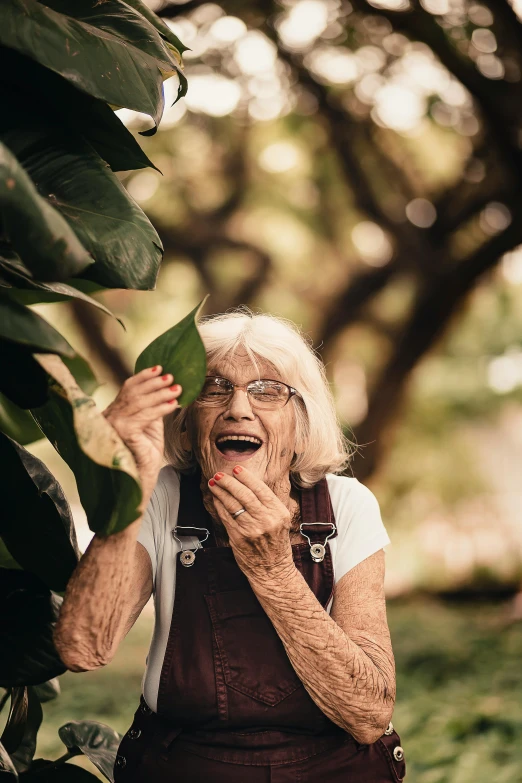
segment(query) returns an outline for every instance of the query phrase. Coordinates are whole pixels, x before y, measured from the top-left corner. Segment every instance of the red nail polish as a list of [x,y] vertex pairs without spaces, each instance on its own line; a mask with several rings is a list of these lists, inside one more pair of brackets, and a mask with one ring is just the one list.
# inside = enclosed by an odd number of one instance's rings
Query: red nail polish
[[172,404],[177,403],[177,399],[176,398],[166,401],[170,404]]
[[214,477],[216,481],[218,481],[223,478],[224,474],[225,473],[217,472]]
[[233,468],[233,472],[236,474],[239,474],[243,469],[242,467],[238,465]]
[[157,365],[151,368],[152,373],[153,372],[156,372],[159,368],[161,366]]
[[175,392],[179,390],[180,386],[176,384],[170,387],[169,388],[170,391]]
[[215,485],[215,483],[214,479],[210,479],[208,483],[210,487]]
[[169,374],[166,374],[162,376],[161,379],[165,381],[169,378]]

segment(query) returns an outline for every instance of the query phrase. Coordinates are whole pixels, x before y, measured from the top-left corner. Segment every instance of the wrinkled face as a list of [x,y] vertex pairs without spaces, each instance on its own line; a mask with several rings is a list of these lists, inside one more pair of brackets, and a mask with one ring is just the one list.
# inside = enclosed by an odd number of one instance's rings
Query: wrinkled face
[[[219,407],[206,407],[195,403],[188,421],[188,437],[206,480],[219,471],[231,475],[233,467],[239,463],[243,464],[272,488],[279,486],[282,481],[288,480],[289,470],[295,452],[295,399],[290,399],[284,407],[272,410],[265,410],[252,406],[245,390],[235,389],[230,401]],[[260,377],[288,382],[285,378],[280,377],[272,366],[259,360],[259,373],[246,353],[238,351],[231,360],[224,361],[208,368],[208,375],[222,376],[236,384],[245,384]],[[223,436],[246,436],[258,439],[260,444],[235,439],[223,440]]]

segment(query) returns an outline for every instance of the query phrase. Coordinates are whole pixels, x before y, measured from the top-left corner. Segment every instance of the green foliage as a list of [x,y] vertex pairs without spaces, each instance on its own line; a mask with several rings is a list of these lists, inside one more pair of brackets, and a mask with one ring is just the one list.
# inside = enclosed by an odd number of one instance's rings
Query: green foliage
[[71,755],[84,754],[103,774],[107,779],[112,780],[114,763],[118,747],[122,738],[120,734],[106,725],[90,720],[72,721],[59,728],[59,735]]
[[[0,461],[3,467],[0,482],[3,499],[3,512],[0,524],[0,534],[11,555],[22,568],[38,576],[51,590],[64,591],[70,576],[76,565],[79,556],[73,520],[67,500],[59,484],[43,463],[14,441],[0,432]],[[13,486],[18,491],[12,492]]]
[[[163,111],[162,80],[177,71],[180,75],[180,97],[186,90],[184,78],[179,69],[179,59],[154,27],[137,11],[119,0],[94,4],[86,0],[52,0],[45,6],[34,0],[7,0],[2,5],[0,17],[0,43],[34,59],[41,65],[59,74],[79,89],[114,106],[125,107],[148,114],[158,123]],[[41,45],[34,47],[34,37],[40,37]]]
[[53,594],[40,579],[28,572],[0,568],[0,598],[3,610],[2,625],[0,632],[0,686],[7,688],[20,687],[39,684],[64,673],[65,668],[54,647],[52,636],[53,629],[61,603],[61,598]]
[[0,5],[0,99],[3,109],[0,119],[0,337],[0,457],[4,468],[0,483],[4,500],[0,534],[0,600],[3,612],[0,633],[0,685],[7,689],[11,706],[0,744],[0,772],[7,781],[83,781],[96,779],[91,773],[64,762],[83,753],[111,780],[119,735],[108,727],[91,721],[69,723],[59,731],[68,751],[56,762],[33,758],[42,715],[41,703],[57,697],[60,688],[55,678],[66,670],[54,646],[53,631],[62,599],[54,591],[63,592],[79,557],[72,516],[65,494],[45,465],[22,447],[45,433],[74,471],[91,528],[104,536],[122,529],[137,517],[142,488],[132,455],[89,396],[98,384],[91,369],[61,334],[28,306],[34,303],[78,299],[112,315],[108,309],[88,295],[95,289],[110,287],[153,289],[162,256],[161,239],[114,173],[154,166],[112,109],[123,107],[150,114],[157,126],[164,108],[163,79],[177,72],[179,79],[178,98],[187,90],[181,67],[182,45],[165,24],[140,2],[76,0],[8,0]]
[[182,385],[183,391],[178,401],[181,406],[190,404],[198,395],[203,385],[206,372],[206,352],[196,325],[196,319],[204,305],[206,298],[184,318],[153,341],[138,357],[135,367],[135,373],[139,372],[147,367],[161,365],[164,371],[172,374],[176,382]]
[[72,375],[56,356],[39,355],[38,360],[52,378],[49,398],[43,407],[32,409],[32,414],[39,426],[75,474],[79,494],[91,529],[100,534],[107,535],[122,530],[139,516],[138,507],[142,497],[137,470],[131,453],[90,398],[80,388]]
[[507,622],[510,607],[499,604],[445,604],[430,599],[407,601],[389,605],[389,617],[397,667],[397,702],[393,721],[400,734],[406,755],[408,778],[417,783],[508,783],[518,780],[522,761],[520,702],[522,697],[522,684],[520,676],[520,657],[522,653],[522,628],[520,623],[512,625]]
[[[56,209],[45,199],[40,196],[31,178],[6,145],[0,142],[0,202],[2,206],[3,235],[9,240],[10,248],[23,257],[26,268],[36,279],[62,281],[74,276],[93,263],[93,259],[82,245],[76,234]],[[4,263],[8,265],[10,260],[6,259]]]

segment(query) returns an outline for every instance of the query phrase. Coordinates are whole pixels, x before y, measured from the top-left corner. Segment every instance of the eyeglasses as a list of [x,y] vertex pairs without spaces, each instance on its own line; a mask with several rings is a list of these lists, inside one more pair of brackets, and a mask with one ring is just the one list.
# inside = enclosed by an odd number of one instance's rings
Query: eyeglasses
[[225,378],[217,376],[208,376],[201,392],[195,403],[205,406],[222,406],[228,404],[236,389],[242,389],[247,393],[250,404],[254,407],[265,409],[274,409],[284,407],[292,396],[302,397],[296,389],[280,381],[264,379],[252,381],[245,385],[238,385]]

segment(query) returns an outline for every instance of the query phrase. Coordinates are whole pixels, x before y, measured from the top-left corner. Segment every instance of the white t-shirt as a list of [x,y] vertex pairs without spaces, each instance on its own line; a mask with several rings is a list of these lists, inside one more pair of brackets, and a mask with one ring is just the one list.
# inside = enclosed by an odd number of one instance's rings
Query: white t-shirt
[[[160,472],[158,481],[143,518],[138,538],[149,554],[153,572],[155,616],[155,627],[142,684],[143,694],[148,705],[156,712],[159,683],[173,612],[177,558],[180,547],[172,534],[172,529],[176,526],[180,493],[180,480],[178,472],[171,466],[165,466]],[[350,569],[391,542],[382,521],[378,502],[371,490],[354,478],[327,474],[327,482],[339,536],[330,540],[335,580],[336,584]],[[185,544],[184,548],[197,546],[198,540],[194,537],[183,538]]]

